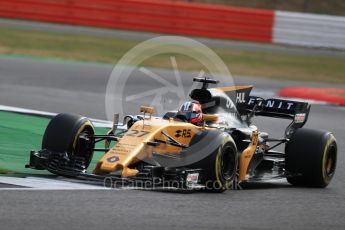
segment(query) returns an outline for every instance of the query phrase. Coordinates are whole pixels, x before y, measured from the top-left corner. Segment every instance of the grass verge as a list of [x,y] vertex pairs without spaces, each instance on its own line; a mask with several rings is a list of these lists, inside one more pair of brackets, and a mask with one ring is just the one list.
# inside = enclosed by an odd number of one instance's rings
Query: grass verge
[[[0,28],[0,54],[12,54],[27,55],[41,57],[53,57],[71,60],[89,61],[114,64],[130,49],[139,43],[139,41],[117,39],[104,37],[80,35],[17,29]],[[344,57],[335,57],[296,55],[281,53],[247,51],[243,51],[232,49],[225,49],[214,48],[213,50],[220,56],[234,75],[243,75],[263,77],[267,77],[276,79],[310,81],[314,81],[334,83],[345,83],[345,73]],[[150,67],[154,67],[171,69],[171,64],[169,58],[170,54],[156,56],[145,61],[141,64]],[[184,70],[200,70],[200,64],[188,57],[181,55],[175,55],[179,69]]]
[[[41,142],[44,131],[50,119],[40,117],[21,114],[8,112],[0,112],[0,162],[0,174],[14,173],[37,174],[50,174],[46,171],[39,171],[25,168],[24,166],[28,163],[30,150],[39,150],[41,146]],[[96,152],[93,159],[89,169],[92,169],[97,161],[103,154]],[[96,128],[96,133],[106,133],[105,128]]]

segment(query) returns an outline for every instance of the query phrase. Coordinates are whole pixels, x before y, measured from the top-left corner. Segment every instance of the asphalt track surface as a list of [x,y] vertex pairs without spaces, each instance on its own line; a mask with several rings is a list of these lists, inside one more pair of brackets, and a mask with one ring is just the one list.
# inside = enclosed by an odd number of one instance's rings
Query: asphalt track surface
[[[220,194],[198,193],[184,194],[173,192],[159,192],[136,190],[74,190],[70,191],[38,190],[20,190],[0,191],[0,217],[1,229],[117,229],[273,229],[345,229],[345,161],[344,157],[345,141],[345,109],[335,106],[314,104],[306,127],[329,130],[333,132],[338,140],[339,147],[338,164],[336,174],[330,186],[325,189],[295,188],[285,182],[253,184],[240,191],[230,191]],[[96,118],[104,119],[104,91],[113,66],[87,63],[74,63],[1,57],[0,62],[0,104],[54,112],[73,112]],[[259,95],[271,95],[281,87],[295,85],[307,85],[308,83],[277,81],[247,77],[235,77],[235,82],[239,84],[251,83],[257,86]],[[261,129],[275,136],[282,136],[285,122],[273,119],[258,119],[257,124]],[[144,81],[132,80],[127,90],[135,93],[148,82]],[[158,74],[168,76],[168,71],[153,69]],[[182,73],[183,76],[191,76],[191,73]],[[316,83],[312,85],[323,85]]]

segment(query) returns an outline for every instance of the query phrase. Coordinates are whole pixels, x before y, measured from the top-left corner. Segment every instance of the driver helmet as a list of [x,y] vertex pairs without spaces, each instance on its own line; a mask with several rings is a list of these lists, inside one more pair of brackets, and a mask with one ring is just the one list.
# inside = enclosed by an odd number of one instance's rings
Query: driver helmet
[[202,122],[202,107],[200,103],[195,101],[190,101],[183,103],[179,109],[177,115],[184,116],[186,120],[187,121],[193,124],[197,124],[201,122]]

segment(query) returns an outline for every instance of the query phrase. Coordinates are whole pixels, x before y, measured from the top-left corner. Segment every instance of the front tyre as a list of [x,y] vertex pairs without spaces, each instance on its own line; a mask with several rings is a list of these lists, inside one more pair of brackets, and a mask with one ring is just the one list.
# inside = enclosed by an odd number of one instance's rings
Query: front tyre
[[84,165],[86,169],[88,167],[92,159],[94,146],[95,144],[93,140],[90,137],[94,135],[94,128],[91,122],[86,118],[78,115],[70,114],[57,114],[49,123],[45,131],[42,142],[42,149],[45,149],[56,152],[66,152],[70,158],[77,157],[84,159]]
[[335,172],[337,159],[337,145],[336,140],[332,133],[317,130],[307,129],[298,129],[293,135],[290,140],[286,145],[285,154],[286,152],[286,171],[291,175],[287,177],[289,183],[296,186],[325,187],[329,184],[333,177]]
[[212,192],[223,192],[228,189],[232,189],[234,178],[235,180],[238,164],[238,158],[236,145],[234,141],[231,137],[226,135],[223,139],[218,148],[207,157],[200,161],[193,166],[196,168],[200,168],[204,170],[204,175],[206,190]]

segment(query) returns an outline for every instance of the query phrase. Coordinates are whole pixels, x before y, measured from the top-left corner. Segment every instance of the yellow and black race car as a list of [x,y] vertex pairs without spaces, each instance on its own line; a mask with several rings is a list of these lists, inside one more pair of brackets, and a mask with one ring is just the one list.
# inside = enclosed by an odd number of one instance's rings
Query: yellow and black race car
[[[59,114],[51,120],[45,131],[41,151],[31,151],[28,168],[47,170],[58,175],[105,182],[118,186],[126,185],[153,188],[170,187],[182,189],[202,189],[219,192],[229,189],[239,189],[242,182],[264,181],[270,178],[287,178],[288,182],[297,186],[326,187],[330,182],[335,172],[337,157],[337,145],[333,133],[302,128],[306,122],[310,111],[310,105],[304,102],[276,99],[265,99],[249,95],[253,86],[240,86],[209,88],[208,84],[217,84],[216,80],[205,78],[194,78],[203,85],[191,91],[190,96],[193,101],[185,103],[180,110],[167,112],[163,117],[154,117],[154,108],[141,106],[141,115],[125,116],[122,124],[126,127],[119,129],[118,114],[114,115],[113,126],[106,135],[95,134],[93,125],[87,118],[70,114]],[[284,138],[278,139],[270,137],[250,122],[253,116],[265,116],[286,119],[291,119],[291,124],[286,128]],[[93,169],[87,169],[96,150],[106,152]],[[95,148],[95,144],[104,140],[104,148]],[[284,151],[272,150],[282,144],[286,146]]]

